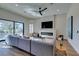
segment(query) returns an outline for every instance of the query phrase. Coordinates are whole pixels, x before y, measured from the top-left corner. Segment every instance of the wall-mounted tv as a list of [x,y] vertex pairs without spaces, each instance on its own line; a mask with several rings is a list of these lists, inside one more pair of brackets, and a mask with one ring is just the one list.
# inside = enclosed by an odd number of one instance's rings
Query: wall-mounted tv
[[47,21],[45,22],[41,22],[41,28],[53,28],[53,21]]

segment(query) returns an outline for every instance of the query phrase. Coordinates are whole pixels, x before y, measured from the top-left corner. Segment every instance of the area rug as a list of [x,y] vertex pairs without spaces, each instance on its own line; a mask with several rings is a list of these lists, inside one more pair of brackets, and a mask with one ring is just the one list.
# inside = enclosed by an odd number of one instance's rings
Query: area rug
[[11,46],[7,45],[6,42],[0,42],[0,48],[11,48]]

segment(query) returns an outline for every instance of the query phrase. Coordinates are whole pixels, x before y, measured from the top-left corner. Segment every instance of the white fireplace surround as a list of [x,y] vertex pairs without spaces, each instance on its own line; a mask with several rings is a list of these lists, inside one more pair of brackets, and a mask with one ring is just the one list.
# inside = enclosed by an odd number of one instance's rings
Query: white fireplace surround
[[[38,34],[42,37],[54,38],[56,37],[56,33],[54,29],[53,31],[42,31]],[[42,32],[49,33],[53,33],[53,35],[44,35],[40,33]]]

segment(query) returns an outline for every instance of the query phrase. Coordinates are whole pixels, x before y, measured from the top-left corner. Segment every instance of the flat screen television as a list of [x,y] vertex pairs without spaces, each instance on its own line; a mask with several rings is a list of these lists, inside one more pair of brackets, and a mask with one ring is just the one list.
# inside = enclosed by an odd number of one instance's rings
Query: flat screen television
[[45,22],[41,22],[41,28],[53,28],[53,21],[47,21]]

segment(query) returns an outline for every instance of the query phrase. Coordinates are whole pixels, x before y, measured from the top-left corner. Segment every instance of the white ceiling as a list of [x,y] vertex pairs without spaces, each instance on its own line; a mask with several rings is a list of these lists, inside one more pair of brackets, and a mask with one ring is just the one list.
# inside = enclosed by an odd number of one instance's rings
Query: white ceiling
[[[61,14],[67,14],[71,4],[67,3],[2,3],[1,2],[0,7],[10,11],[21,15],[25,17],[33,18],[37,18],[47,16]],[[44,11],[42,16],[38,13],[34,11],[38,11],[39,7],[46,8],[48,9]]]

